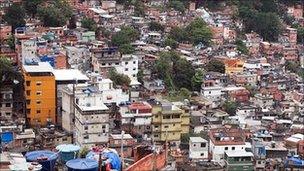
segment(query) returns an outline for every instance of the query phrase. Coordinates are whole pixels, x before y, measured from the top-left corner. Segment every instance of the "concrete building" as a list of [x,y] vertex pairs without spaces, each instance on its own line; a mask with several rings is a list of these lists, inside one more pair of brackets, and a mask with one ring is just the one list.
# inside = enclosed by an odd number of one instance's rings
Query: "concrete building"
[[101,49],[94,49],[92,52],[92,63],[94,71],[100,72],[101,75],[106,76],[109,70],[109,69],[114,68],[118,73],[127,75],[131,80],[136,80],[137,82],[138,64],[138,57],[134,55],[122,55],[119,53],[117,48],[105,48]]
[[[185,120],[189,121],[189,117],[191,117],[185,111],[169,102],[164,102],[153,105],[152,112],[153,115],[152,122],[153,125],[152,130],[153,139],[156,141],[166,141],[179,143],[180,142],[181,134],[184,133],[189,133],[187,132],[183,132],[182,130],[182,126],[183,120]],[[185,115],[188,117],[183,117]]]
[[226,166],[226,170],[229,171],[235,171],[244,170],[253,171],[254,169],[253,159],[253,155],[251,152],[241,151],[226,151],[224,157],[225,162]]
[[221,129],[213,129],[209,131],[209,139],[210,137],[209,146],[209,153],[212,155],[211,159],[218,162],[223,161],[225,152],[230,151],[237,151],[235,152],[245,151],[245,150],[248,146],[245,142],[245,135],[243,130],[239,128],[237,129],[228,129],[225,128]]
[[53,69],[48,62],[37,62],[39,63],[34,63],[30,65],[23,65],[23,70],[22,70],[24,78],[24,82],[26,102],[26,111],[27,119],[30,125],[45,125],[48,123],[56,123],[56,96],[55,81],[55,77],[53,73]]
[[195,159],[199,160],[204,159],[208,159],[208,141],[200,137],[190,137],[189,144],[189,158],[195,160]]
[[10,87],[2,87],[0,93],[0,118],[11,119],[12,119],[13,111],[13,89]]
[[22,63],[24,64],[28,62],[32,62],[32,61],[37,59],[37,44],[36,39],[28,39],[30,40],[25,40],[21,41],[21,49]]
[[256,94],[254,97],[254,98],[253,102],[255,106],[259,107],[263,110],[261,111],[268,111],[272,109],[273,107],[274,101],[272,97],[270,95]]
[[85,146],[90,147],[97,144],[105,144],[108,142],[109,132],[109,108],[104,104],[100,95],[97,91],[91,88],[86,88],[82,90],[79,90],[83,92],[77,92],[77,96],[75,100],[75,142],[81,146]]
[[123,151],[124,157],[128,158],[132,156],[133,149],[136,143],[136,140],[129,134],[112,134],[109,136],[109,140],[110,148],[111,148],[115,149],[120,155],[121,153],[121,145],[123,142]]

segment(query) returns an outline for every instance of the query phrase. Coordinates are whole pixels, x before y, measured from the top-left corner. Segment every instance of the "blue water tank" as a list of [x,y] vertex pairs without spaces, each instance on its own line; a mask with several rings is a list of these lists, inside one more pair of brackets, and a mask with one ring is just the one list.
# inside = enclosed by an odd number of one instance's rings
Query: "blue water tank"
[[76,158],[80,149],[81,148],[77,145],[69,144],[61,144],[63,145],[58,145],[55,149],[59,151],[60,158],[63,163],[66,163],[68,161]]
[[1,137],[0,138],[0,143],[7,143],[12,142],[14,138],[13,133],[14,132],[2,132],[4,133],[0,133]]
[[90,159],[75,159],[68,161],[66,164],[66,165],[68,169],[68,171],[98,171],[98,162],[94,160]]
[[29,162],[37,162],[42,165],[42,171],[51,171],[55,169],[55,164],[58,157],[58,154],[54,152],[45,150],[41,150],[43,151],[37,151],[27,152],[25,156],[26,160]]

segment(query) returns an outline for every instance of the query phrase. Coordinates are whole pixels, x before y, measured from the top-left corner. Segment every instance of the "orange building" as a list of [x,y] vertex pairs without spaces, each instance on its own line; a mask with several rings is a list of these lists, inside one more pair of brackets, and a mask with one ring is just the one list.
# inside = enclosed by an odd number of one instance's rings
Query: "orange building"
[[225,73],[229,75],[236,73],[242,73],[243,71],[243,69],[244,61],[243,61],[239,59],[226,59],[228,60],[224,60],[225,68]]
[[47,123],[51,123],[55,124],[56,120],[56,102],[55,77],[53,74],[53,69],[48,62],[39,62],[34,64],[28,65],[23,65],[23,73],[25,81],[24,82],[25,86],[26,108],[26,112],[27,120],[30,125],[46,125]]

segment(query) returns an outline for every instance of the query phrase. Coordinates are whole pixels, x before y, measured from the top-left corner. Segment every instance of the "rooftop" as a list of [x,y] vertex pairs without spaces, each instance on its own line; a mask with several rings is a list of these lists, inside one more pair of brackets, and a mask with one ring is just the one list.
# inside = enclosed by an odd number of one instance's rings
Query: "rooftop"
[[23,65],[23,67],[25,71],[25,72],[30,73],[48,72],[52,72],[54,71],[52,66],[47,62],[38,62],[38,63],[30,65]]
[[225,152],[228,157],[253,157],[253,154],[250,152],[248,152],[244,150],[240,150],[238,151],[227,151]]
[[56,81],[65,81],[82,80],[89,80],[89,79],[86,75],[82,74],[79,70],[75,69],[56,69],[52,71],[55,76]]
[[190,141],[193,142],[209,142],[201,137],[190,137]]

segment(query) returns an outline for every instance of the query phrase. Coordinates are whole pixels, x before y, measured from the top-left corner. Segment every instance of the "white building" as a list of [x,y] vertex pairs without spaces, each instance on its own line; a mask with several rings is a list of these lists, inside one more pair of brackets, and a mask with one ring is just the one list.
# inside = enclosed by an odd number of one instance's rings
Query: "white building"
[[66,55],[68,60],[68,64],[72,67],[70,68],[78,69],[82,69],[81,66],[85,64],[88,60],[89,62],[89,49],[85,46],[67,46],[66,49]]
[[208,141],[200,137],[190,137],[189,146],[189,158],[192,159],[208,159]]
[[37,58],[37,47],[36,40],[34,39],[29,39],[31,40],[27,40],[21,41],[21,46],[22,50],[21,51],[21,55],[22,63],[25,64],[25,62],[30,62]]
[[89,88],[88,88],[82,92],[84,93],[78,95],[75,100],[76,100],[75,109],[75,133],[76,143],[81,146],[85,146],[90,147],[96,144],[104,144],[108,142],[109,132],[109,108],[102,102],[102,98],[100,98],[100,95],[96,93]]

